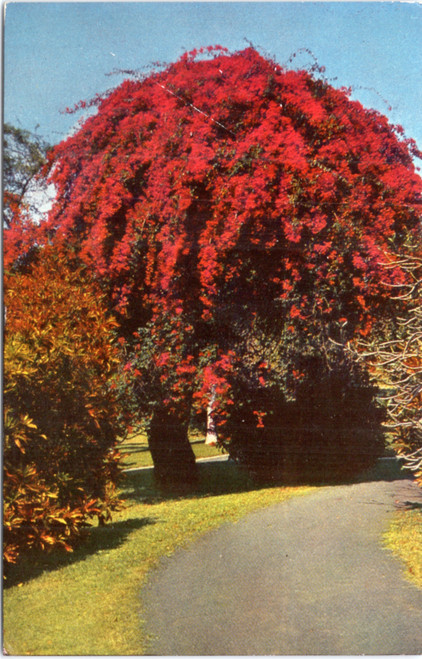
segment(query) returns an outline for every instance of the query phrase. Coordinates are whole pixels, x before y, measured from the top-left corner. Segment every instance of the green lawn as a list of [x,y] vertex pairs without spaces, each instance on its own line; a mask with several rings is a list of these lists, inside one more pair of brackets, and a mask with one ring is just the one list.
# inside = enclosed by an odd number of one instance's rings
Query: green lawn
[[[199,464],[200,482],[196,494],[184,497],[159,495],[154,486],[152,470],[128,473],[122,486],[122,493],[126,500],[126,508],[115,515],[112,524],[91,529],[85,543],[72,553],[39,557],[22,564],[10,574],[4,593],[3,609],[4,627],[4,647],[10,655],[139,655],[148,653],[148,640],[143,626],[140,593],[149,571],[156,567],[161,557],[190,542],[209,530],[228,522],[234,523],[249,511],[311,492],[311,487],[271,487],[255,488],[249,478],[231,462]],[[407,510],[397,515],[386,539],[387,546],[399,555],[406,564],[409,577],[422,587],[422,518],[420,510]],[[139,439],[133,445],[142,444]]]
[[[126,455],[123,462],[126,468],[134,468],[152,466],[153,462],[148,448],[148,444],[146,435],[140,432],[133,435],[124,441],[120,446],[122,453]],[[203,435],[200,432],[190,431],[190,441],[194,452],[197,459],[200,458],[220,456],[223,451],[213,446],[207,446]]]
[[202,463],[199,467],[201,483],[195,496],[162,498],[155,492],[151,471],[127,474],[122,492],[127,502],[126,508],[115,516],[112,524],[91,529],[87,542],[72,554],[45,557],[23,564],[10,575],[8,585],[4,592],[4,645],[9,654],[30,655],[138,655],[147,653],[147,640],[143,626],[140,591],[149,571],[157,565],[159,559],[211,529],[228,522],[235,522],[249,511],[307,493],[311,488],[293,488],[271,487],[254,489],[249,479],[231,463],[222,462],[213,464]]

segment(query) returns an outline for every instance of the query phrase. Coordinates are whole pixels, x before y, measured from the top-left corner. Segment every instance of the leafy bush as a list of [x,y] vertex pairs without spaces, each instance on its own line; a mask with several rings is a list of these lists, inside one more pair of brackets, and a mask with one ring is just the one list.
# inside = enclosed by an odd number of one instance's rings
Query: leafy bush
[[3,517],[4,539],[4,556],[6,563],[15,563],[22,552],[34,549],[48,550],[54,547],[59,547],[72,552],[72,546],[79,534],[81,527],[86,526],[87,519],[99,511],[95,500],[87,501],[81,496],[77,505],[73,504],[64,506],[57,503],[60,495],[58,489],[41,478],[34,465],[16,466],[9,467],[5,465],[4,472],[4,510]]
[[81,527],[93,516],[104,522],[118,503],[113,490],[119,474],[119,453],[115,445],[121,429],[118,420],[118,408],[109,381],[117,362],[117,353],[113,343],[114,320],[106,314],[104,301],[97,287],[88,280],[84,271],[62,254],[57,256],[49,249],[41,250],[32,265],[5,275],[4,430],[4,527],[5,559],[14,563],[20,553],[29,549],[61,546],[70,549]]

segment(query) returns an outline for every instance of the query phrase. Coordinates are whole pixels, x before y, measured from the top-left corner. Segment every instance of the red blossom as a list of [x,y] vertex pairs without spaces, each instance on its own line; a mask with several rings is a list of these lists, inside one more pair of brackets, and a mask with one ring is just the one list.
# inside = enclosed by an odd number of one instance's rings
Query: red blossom
[[[383,116],[350,99],[347,90],[335,88],[304,71],[287,71],[251,48],[231,54],[218,45],[189,52],[178,61],[139,80],[127,80],[109,94],[94,99],[99,111],[85,120],[78,131],[56,147],[50,158],[50,178],[57,188],[57,198],[46,225],[56,243],[71,244],[108,292],[112,304],[131,329],[152,321],[158,364],[164,380],[178,372],[184,383],[204,380],[206,390],[212,384],[223,388],[224,372],[232,369],[233,357],[222,352],[210,360],[213,376],[198,365],[198,347],[225,312],[232,307],[247,308],[251,319],[265,299],[281,301],[290,332],[316,311],[325,322],[348,319],[347,332],[367,331],[376,316],[381,316],[392,285],[404,278],[400,266],[390,270],[388,283],[381,262],[396,259],[397,248],[416,237],[420,226],[421,181],[411,159],[415,148]],[[162,329],[168,321],[172,331]]]

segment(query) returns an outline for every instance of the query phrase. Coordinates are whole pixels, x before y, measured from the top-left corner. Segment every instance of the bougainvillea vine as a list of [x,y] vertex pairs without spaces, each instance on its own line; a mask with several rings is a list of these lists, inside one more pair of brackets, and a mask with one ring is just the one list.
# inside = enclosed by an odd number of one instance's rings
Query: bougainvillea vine
[[[146,329],[154,347],[154,366],[169,385],[160,402],[170,415],[185,418],[193,396],[209,375],[209,391],[224,356],[237,349],[239,328],[251,327],[258,317],[272,318],[284,331],[303,336],[321,322],[335,338],[369,333],[377,317],[387,314],[389,285],[405,282],[406,274],[397,266],[388,269],[388,282],[382,262],[393,263],[405,243],[419,241],[421,181],[412,162],[418,148],[380,114],[350,99],[349,90],[337,89],[306,71],[287,70],[251,48],[232,54],[220,47],[189,52],[173,64],[142,77],[133,76],[107,95],[96,99],[97,113],[86,120],[77,132],[56,147],[49,161],[50,178],[58,193],[47,223],[50,238],[71,244],[108,293],[111,304],[120,317],[123,337],[134,347],[133,332]],[[176,336],[179,342],[169,378],[167,355]],[[129,363],[140,373],[135,347]],[[182,381],[183,396],[177,398]]]

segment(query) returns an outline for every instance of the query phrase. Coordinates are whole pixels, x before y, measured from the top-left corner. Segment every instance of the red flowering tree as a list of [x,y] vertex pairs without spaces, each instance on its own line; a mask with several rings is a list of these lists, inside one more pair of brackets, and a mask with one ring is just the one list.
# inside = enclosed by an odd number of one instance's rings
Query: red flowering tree
[[[124,369],[150,422],[150,441],[157,469],[168,475],[168,465],[184,479],[195,467],[185,433],[192,403],[202,392],[227,392],[228,374],[234,368],[244,336],[262,319],[273,334],[282,331],[296,347],[283,355],[283,377],[296,380],[302,373],[297,363],[302,346],[323,325],[327,337],[349,339],[357,333],[368,333],[378,317],[389,315],[388,285],[406,280],[399,264],[388,270],[388,282],[380,262],[390,261],[419,230],[421,181],[411,160],[417,145],[403,137],[401,128],[392,127],[384,116],[349,99],[349,90],[337,89],[306,71],[289,71],[250,48],[232,55],[220,47],[190,52],[165,69],[127,80],[111,93],[95,100],[99,111],[85,121],[76,133],[57,146],[50,160],[50,178],[57,188],[57,198],[48,221],[49,236],[71,244],[101,283],[120,318],[127,358]],[[266,422],[256,408],[257,424]],[[260,375],[264,383],[271,364]]]

